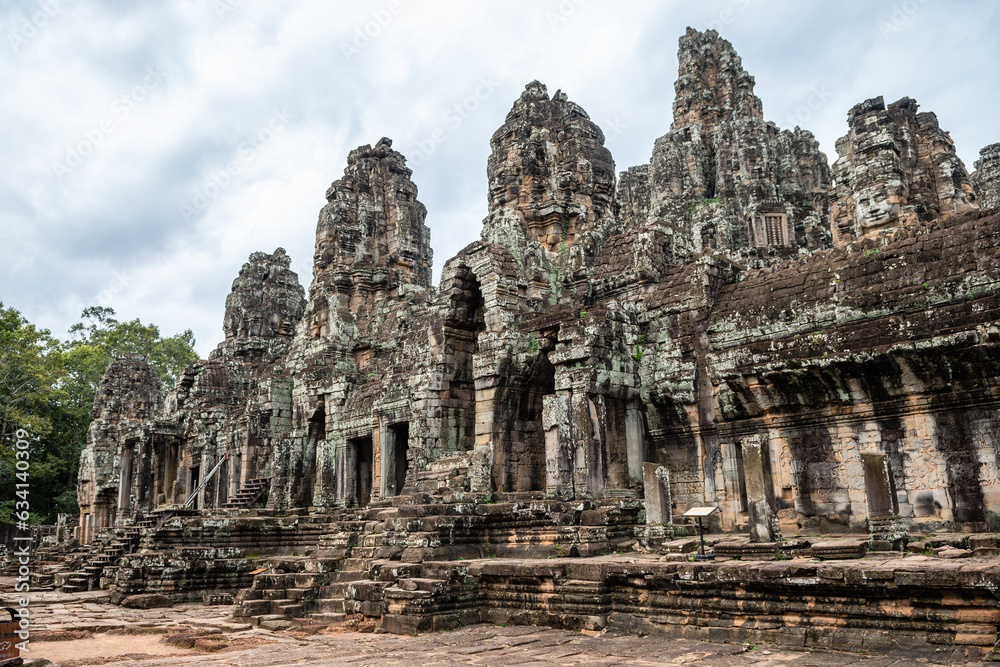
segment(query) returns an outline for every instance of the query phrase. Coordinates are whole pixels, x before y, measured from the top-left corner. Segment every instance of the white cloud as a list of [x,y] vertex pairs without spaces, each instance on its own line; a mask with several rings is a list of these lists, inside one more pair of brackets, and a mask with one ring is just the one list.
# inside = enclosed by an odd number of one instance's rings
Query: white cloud
[[[604,128],[619,170],[648,160],[654,139],[670,129],[677,40],[687,26],[719,28],[741,54],[770,120],[813,130],[831,161],[850,106],[871,96],[914,97],[950,131],[969,169],[982,146],[1000,139],[992,112],[1000,100],[996,11],[993,3],[907,0],[892,4],[730,0],[695,3],[621,2],[613,5],[586,0],[515,1],[501,4],[388,0],[360,3],[226,1],[130,5],[62,0],[58,12],[28,38],[21,34],[39,4],[0,9],[0,35],[5,37],[0,79],[3,88],[0,185],[0,299],[60,336],[85,307],[105,297],[124,319],[141,318],[171,334],[192,327],[203,356],[219,342],[225,295],[249,252],[285,247],[307,287],[316,218],[326,187],[342,173],[348,150],[388,135],[409,158],[431,228],[436,267],[477,237],[485,210],[487,142],[526,83],[538,77],[553,92],[561,88]],[[286,110],[292,119],[248,160],[240,145],[266,128],[276,110]],[[102,127],[101,140],[61,180],[52,168]],[[218,193],[207,184],[234,160],[243,161]],[[178,211],[208,186],[213,196],[190,217]],[[162,84],[149,85],[147,68],[159,64],[168,72]],[[439,128],[445,134],[425,156],[426,142]]]

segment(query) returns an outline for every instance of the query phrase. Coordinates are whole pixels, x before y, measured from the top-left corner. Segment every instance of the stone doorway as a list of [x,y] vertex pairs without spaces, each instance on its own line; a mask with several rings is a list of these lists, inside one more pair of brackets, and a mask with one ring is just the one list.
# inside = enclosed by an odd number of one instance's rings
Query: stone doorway
[[881,454],[862,454],[861,456],[865,479],[865,485],[869,516],[874,519],[893,517],[898,514],[898,504],[894,479],[889,464],[888,457]]
[[545,352],[539,352],[527,375],[507,388],[503,394],[504,413],[500,427],[494,431],[495,452],[494,475],[494,485],[497,490],[505,492],[519,492],[544,491],[546,482],[545,435],[543,424],[543,407],[545,396],[555,396],[555,370]]
[[301,458],[295,462],[299,481],[295,488],[295,492],[292,500],[294,505],[304,507],[312,505],[316,473],[317,453],[320,445],[326,438],[326,424],[325,401],[321,400],[318,407],[308,421],[306,439],[305,437]]
[[217,480],[215,484],[216,488],[216,506],[220,506],[224,504],[228,501],[229,489],[229,466],[230,460],[227,458],[223,460],[217,474]]
[[402,491],[404,486],[408,469],[407,453],[409,448],[409,422],[402,422],[388,427],[385,439],[385,447],[382,456],[384,497],[399,495]]
[[486,330],[485,317],[485,303],[480,284],[472,272],[466,267],[455,276],[453,305],[444,332],[446,361],[444,371],[448,379],[447,388],[442,394],[441,401],[444,420],[441,438],[442,451],[472,451],[476,442],[476,390],[473,375],[473,356],[479,352],[479,335]]
[[349,440],[349,446],[353,453],[355,480],[355,502],[358,507],[367,507],[371,499],[373,463],[373,441],[371,435],[365,437]]

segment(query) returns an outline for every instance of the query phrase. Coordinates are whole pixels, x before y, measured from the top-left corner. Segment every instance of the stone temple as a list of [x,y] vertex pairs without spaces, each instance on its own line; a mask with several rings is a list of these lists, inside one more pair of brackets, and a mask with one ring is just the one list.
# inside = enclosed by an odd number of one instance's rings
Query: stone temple
[[[903,549],[962,551],[976,559],[999,553],[1000,500],[1000,144],[988,146],[969,175],[948,133],[912,99],[869,99],[850,109],[832,168],[810,131],[770,123],[734,48],[714,30],[682,35],[672,124],[653,146],[650,161],[618,173],[601,129],[564,93],[529,82],[490,141],[488,207],[481,238],[444,263],[439,286],[431,285],[431,235],[406,161],[387,138],[353,150],[318,216],[312,282],[305,290],[283,250],[253,253],[236,278],[224,312],[225,339],[210,356],[187,367],[165,394],[145,359],[123,356],[107,368],[80,468],[80,542],[92,548],[81,568],[55,577],[68,590],[104,585],[120,598],[143,593],[235,603],[234,613],[273,628],[312,620],[407,632],[485,621],[673,632],[683,636],[819,644],[834,637],[818,618],[835,619],[837,641],[861,648],[901,642],[993,648],[1000,619],[989,581],[1000,581],[1000,559],[967,571],[969,562],[929,557],[903,568]],[[697,526],[682,514],[693,507],[717,507],[705,524],[716,561],[690,562]],[[859,561],[867,553],[901,560]]]

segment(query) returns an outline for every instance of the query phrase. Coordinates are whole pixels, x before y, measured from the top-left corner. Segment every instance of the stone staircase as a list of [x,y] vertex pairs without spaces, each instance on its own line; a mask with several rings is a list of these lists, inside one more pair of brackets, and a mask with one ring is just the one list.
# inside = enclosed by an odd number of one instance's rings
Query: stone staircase
[[429,463],[425,469],[417,472],[415,480],[404,487],[402,495],[416,492],[421,493],[444,493],[450,490],[457,491],[466,489],[469,465],[468,455],[459,455],[433,461]]
[[246,509],[252,507],[263,496],[268,492],[270,482],[270,478],[256,478],[247,481],[236,494],[229,499],[230,500],[219,507],[225,509]]
[[[312,556],[270,558],[265,572],[256,575],[250,588],[238,592],[233,616],[249,619],[252,625],[281,630],[297,623],[333,624],[348,621],[382,619],[410,632],[421,627],[452,627],[473,620],[479,606],[459,575],[469,560],[500,555],[522,557],[586,556],[630,549],[640,533],[641,502],[629,498],[566,502],[544,498],[539,493],[493,494],[493,498],[474,497],[449,485],[450,481],[458,486],[461,475],[442,475],[431,469],[428,475],[417,475],[413,492],[374,503],[365,508],[343,510]],[[416,491],[421,483],[434,484],[434,494]]]
[[57,584],[62,580],[61,591],[67,593],[89,591],[93,589],[96,582],[99,586],[100,578],[105,568],[112,566],[124,555],[132,552],[137,545],[142,533],[142,527],[137,525],[124,528],[120,536],[115,537],[108,545],[87,560],[80,570],[53,578]]

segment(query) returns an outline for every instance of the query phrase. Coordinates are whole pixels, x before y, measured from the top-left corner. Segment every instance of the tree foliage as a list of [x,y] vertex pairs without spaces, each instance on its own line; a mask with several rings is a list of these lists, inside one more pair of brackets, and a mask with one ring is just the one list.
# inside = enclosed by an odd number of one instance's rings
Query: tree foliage
[[[105,369],[119,354],[136,353],[145,355],[158,373],[165,389],[171,386],[178,372],[197,359],[191,330],[164,339],[155,325],[147,325],[138,320],[119,322],[112,308],[92,307],[84,310],[80,322],[72,326],[65,343],[55,339],[48,330],[36,328],[21,313],[0,303],[0,489],[14,489],[14,446],[16,429],[22,428],[30,434],[31,448],[31,506],[35,521],[53,521],[58,512],[77,512],[76,487],[80,452],[85,445],[95,393]],[[14,501],[9,497],[0,497],[0,521],[9,513]]]

